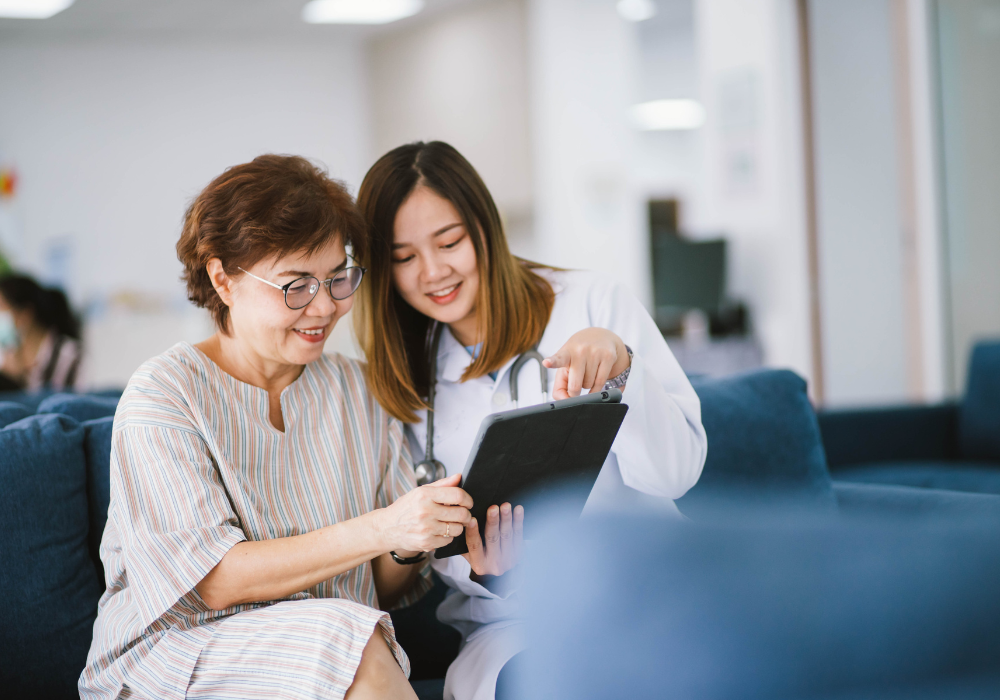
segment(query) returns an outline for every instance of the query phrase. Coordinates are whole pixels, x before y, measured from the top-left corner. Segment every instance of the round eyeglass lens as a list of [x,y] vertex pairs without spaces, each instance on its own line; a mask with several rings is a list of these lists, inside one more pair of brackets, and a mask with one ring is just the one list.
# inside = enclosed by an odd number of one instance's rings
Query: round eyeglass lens
[[315,297],[320,285],[319,281],[313,277],[305,277],[294,281],[288,288],[286,292],[286,304],[292,309],[300,309],[307,305]]
[[330,281],[330,292],[332,297],[336,300],[343,300],[351,296],[356,290],[360,284],[364,272],[363,268],[354,266],[347,268],[336,274]]

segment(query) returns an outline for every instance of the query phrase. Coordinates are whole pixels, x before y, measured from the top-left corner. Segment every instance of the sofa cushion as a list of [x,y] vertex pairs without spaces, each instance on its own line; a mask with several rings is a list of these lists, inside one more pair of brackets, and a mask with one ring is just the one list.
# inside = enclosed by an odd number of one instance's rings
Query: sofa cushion
[[4,401],[0,401],[0,428],[22,419],[31,415],[31,412],[22,404],[14,402]]
[[1000,462],[993,466],[977,462],[883,462],[859,465],[838,469],[832,476],[839,482],[868,483],[917,487],[986,494],[1000,494]]
[[107,519],[110,499],[110,484],[109,479],[111,442],[114,420],[112,416],[84,422],[85,436],[84,446],[87,466],[87,489],[89,505],[89,528],[88,543],[91,556],[102,581],[104,572],[99,553],[99,549]]
[[973,350],[970,360],[967,391],[961,406],[959,417],[959,448],[963,458],[1000,462],[1000,342],[978,344]]
[[698,509],[720,498],[749,500],[791,498],[811,508],[835,510],[836,504],[815,413],[806,394],[806,382],[793,372],[785,370],[763,370],[721,379],[695,379],[692,383],[701,400],[702,420],[708,436],[707,460],[700,480],[677,504],[688,515],[692,506]]
[[874,483],[860,483],[835,481],[834,490],[841,515],[845,517],[880,518],[890,517],[901,518],[912,518],[925,524],[931,519],[944,520],[953,523],[961,521],[991,520],[1000,528],[1000,496],[992,494],[972,493],[949,490]]
[[62,393],[53,395],[40,402],[36,413],[55,413],[67,415],[81,422],[110,416],[114,416],[118,403],[118,399],[113,397],[81,394],[73,394]]
[[4,599],[0,606],[0,687],[8,697],[78,698],[76,683],[88,653],[101,587],[88,551],[88,505],[83,425],[62,415],[37,415],[0,429],[0,587]]

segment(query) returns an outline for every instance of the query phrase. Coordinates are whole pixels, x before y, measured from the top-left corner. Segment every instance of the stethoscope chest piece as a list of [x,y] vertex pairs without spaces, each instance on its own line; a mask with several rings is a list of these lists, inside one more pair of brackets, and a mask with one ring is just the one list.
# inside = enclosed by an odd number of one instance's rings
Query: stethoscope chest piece
[[417,486],[422,486],[445,478],[447,475],[445,466],[439,461],[435,459],[426,459],[414,465],[414,472]]

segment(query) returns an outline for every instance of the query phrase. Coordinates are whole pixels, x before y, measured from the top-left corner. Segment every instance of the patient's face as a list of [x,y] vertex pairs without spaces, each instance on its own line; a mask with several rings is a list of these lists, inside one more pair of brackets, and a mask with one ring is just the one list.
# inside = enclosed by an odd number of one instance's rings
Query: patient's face
[[[282,364],[304,365],[320,358],[326,341],[335,324],[351,309],[353,297],[338,301],[333,300],[324,284],[308,305],[301,309],[293,310],[286,305],[283,292],[247,275],[242,275],[235,284],[230,308],[231,328],[234,337],[260,360]],[[308,274],[322,282],[350,264],[343,243],[337,241],[314,253],[294,254],[266,259],[246,270],[252,274],[281,286]]]

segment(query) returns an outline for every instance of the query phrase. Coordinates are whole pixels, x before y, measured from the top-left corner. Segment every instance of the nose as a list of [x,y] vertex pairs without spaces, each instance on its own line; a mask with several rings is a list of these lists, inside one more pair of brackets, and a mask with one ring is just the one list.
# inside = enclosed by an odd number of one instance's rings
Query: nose
[[332,298],[325,284],[321,284],[321,287],[313,298],[304,310],[306,315],[315,317],[330,316],[337,317],[338,307],[338,302]]
[[422,282],[433,283],[439,280],[447,278],[451,273],[451,267],[443,261],[439,260],[438,256],[433,254],[425,257],[421,273]]

